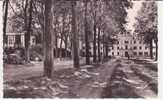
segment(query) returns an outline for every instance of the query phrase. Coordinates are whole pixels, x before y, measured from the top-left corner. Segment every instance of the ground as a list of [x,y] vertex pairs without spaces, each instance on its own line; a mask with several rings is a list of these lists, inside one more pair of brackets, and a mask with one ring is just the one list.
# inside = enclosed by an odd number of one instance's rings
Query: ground
[[153,63],[153,61],[145,60],[136,60],[116,59],[112,59],[102,64],[84,65],[82,64],[81,68],[77,70],[72,67],[72,61],[63,61],[55,63],[55,69],[54,74],[52,80],[46,77],[42,77],[43,68],[41,63],[34,63],[30,65],[26,66],[22,66],[6,65],[4,69],[4,97],[9,98],[66,98],[120,98],[124,97],[131,98],[138,98],[153,97],[157,97],[157,63]]

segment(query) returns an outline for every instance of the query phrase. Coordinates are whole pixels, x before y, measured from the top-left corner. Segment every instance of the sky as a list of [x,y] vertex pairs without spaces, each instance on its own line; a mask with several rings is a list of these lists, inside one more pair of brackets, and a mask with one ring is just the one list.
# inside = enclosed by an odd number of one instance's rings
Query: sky
[[128,15],[127,20],[128,22],[127,27],[128,29],[133,31],[134,27],[133,26],[136,21],[135,18],[137,16],[137,12],[140,10],[142,3],[142,1],[133,1],[133,7],[132,8],[128,10]]

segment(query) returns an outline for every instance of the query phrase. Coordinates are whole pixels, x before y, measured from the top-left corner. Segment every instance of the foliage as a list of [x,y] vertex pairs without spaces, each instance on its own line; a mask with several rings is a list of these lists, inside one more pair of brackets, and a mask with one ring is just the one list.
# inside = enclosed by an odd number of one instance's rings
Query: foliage
[[[105,31],[106,35],[117,33],[122,29],[126,29],[124,28],[124,24],[126,23],[126,17],[127,15],[126,8],[128,8],[132,6],[132,4],[130,0],[121,0],[123,1],[117,0],[99,0],[93,1],[95,0],[89,0],[88,11],[91,13],[87,13],[89,26],[90,32],[93,31],[93,27],[92,24],[94,23],[93,18],[95,17],[96,21],[96,24],[102,27],[103,30]],[[12,12],[14,12],[13,14],[9,16],[10,21],[9,23],[12,28],[12,31],[17,32],[23,32],[24,30],[24,21],[23,23],[24,18],[24,14],[25,0],[15,0],[17,1],[12,1],[10,5],[11,6],[10,9],[13,8]],[[44,1],[42,0],[35,0],[33,3],[33,13],[32,29],[33,33],[37,35],[37,37],[42,38],[44,24]],[[54,25],[61,22],[60,20],[63,14],[66,14],[67,18],[69,16],[71,19],[71,3],[72,2],[63,0],[57,1],[58,0],[54,1],[53,7],[54,21],[53,20]],[[77,1],[76,11],[77,15],[77,28],[80,36],[84,33],[83,29],[84,25],[83,23],[84,21],[84,16],[83,18],[84,12],[84,2],[82,1]],[[67,23],[67,24],[69,28],[67,29],[70,29],[70,22]],[[97,12],[96,17],[94,15],[96,11]],[[66,33],[67,35],[62,35],[66,37],[68,35],[67,32]],[[57,31],[61,30],[62,29],[58,28]],[[64,27],[60,24],[61,25],[60,27]],[[43,39],[39,39],[37,40],[41,40]],[[70,32],[70,31],[71,30],[67,31]]]
[[157,17],[157,3],[154,1],[146,1],[148,2],[143,2],[141,9],[138,13],[138,17],[137,15],[136,20],[137,22],[135,24],[135,32],[139,34],[140,36],[144,38],[145,42],[148,43],[152,40],[158,41],[157,40],[157,32],[158,34],[157,27],[158,22]]

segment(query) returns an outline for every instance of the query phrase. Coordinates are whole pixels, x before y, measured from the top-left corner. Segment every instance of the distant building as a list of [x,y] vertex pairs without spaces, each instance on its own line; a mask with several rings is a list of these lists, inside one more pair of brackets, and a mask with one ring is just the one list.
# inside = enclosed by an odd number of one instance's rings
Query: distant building
[[[144,44],[143,40],[139,39],[135,36],[132,35],[128,33],[124,34],[118,34],[117,38],[117,42],[118,43],[114,44],[113,45],[110,49],[109,55],[113,56],[126,57],[127,57],[128,54],[130,57],[141,58],[146,58],[150,57],[150,53],[149,46],[146,44]],[[155,54],[155,50],[153,50],[154,52]]]
[[[6,37],[7,41],[4,45],[4,47],[25,47],[25,34],[23,33],[6,33]],[[30,45],[35,45],[36,44],[36,40],[35,36],[31,36],[30,39]]]
[[[118,33],[120,34],[116,34],[118,35],[111,38],[113,38],[117,41],[113,44],[108,44],[108,54],[109,56],[118,57],[127,57],[129,55],[130,58],[149,58],[150,56],[150,49],[148,44],[145,44],[143,40],[139,38],[135,35],[133,35],[129,33],[122,33],[124,34]],[[85,43],[81,41],[79,41],[79,45],[80,53],[81,56],[85,56]],[[104,44],[100,42],[100,55],[103,56],[104,56],[106,52],[104,46]],[[89,44],[90,48],[89,49],[89,55],[92,56],[93,56],[93,41],[90,41]],[[153,44],[153,56],[155,56],[156,49],[154,43]],[[98,56],[98,45],[96,42],[96,56]]]

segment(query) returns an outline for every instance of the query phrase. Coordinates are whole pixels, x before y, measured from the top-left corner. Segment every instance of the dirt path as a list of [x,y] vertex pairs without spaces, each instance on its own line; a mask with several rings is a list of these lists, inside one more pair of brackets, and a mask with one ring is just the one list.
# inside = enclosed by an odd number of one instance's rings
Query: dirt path
[[[32,94],[32,96],[37,97],[46,97],[73,98],[101,98],[120,97],[124,95],[128,95],[124,97],[157,97],[157,95],[150,87],[149,81],[153,81],[156,82],[157,80],[157,76],[155,70],[150,71],[150,69],[145,67],[144,66],[139,64],[136,64],[132,61],[125,60],[119,59],[120,60],[114,59],[113,59],[103,64],[90,65],[86,65],[80,67],[82,68],[76,70],[72,68],[55,71],[52,79],[47,79],[43,77],[34,77],[29,79],[14,83],[11,82],[5,83],[6,88],[7,92],[5,92],[8,98],[11,93],[9,92],[13,89],[11,88],[16,88],[14,92],[12,92],[12,95],[16,91],[22,95],[23,95],[24,91],[30,89],[32,89],[36,94]],[[41,72],[41,70],[37,68],[33,71],[29,71],[34,68],[29,66],[26,70],[22,71],[21,72],[22,68],[17,68],[16,70],[17,72],[11,77],[12,74],[10,74],[8,69],[8,72],[10,76],[10,78],[15,77],[16,77],[16,74],[21,77],[20,75],[24,75],[28,72],[27,76],[31,76],[28,71],[33,75],[39,72]],[[146,78],[141,78],[146,76],[139,76],[140,73],[137,74],[134,72],[139,70],[143,75],[149,74],[145,77],[150,76],[154,78]],[[25,97],[29,98],[30,97],[26,94],[33,93],[34,92],[25,92]],[[23,90],[19,90],[19,89],[22,84]],[[14,86],[21,82],[21,85],[16,86]],[[37,88],[38,90],[39,88],[42,93],[38,92]],[[25,83],[29,81],[30,85]],[[19,95],[14,95],[15,97],[19,97]],[[130,90],[134,92],[130,94]],[[156,85],[151,85],[155,88]],[[136,68],[137,70],[133,70],[133,68]],[[10,71],[14,70],[15,71],[13,68]],[[121,70],[123,72],[120,74]],[[112,93],[108,95],[107,93]],[[21,71],[19,74],[19,70]],[[127,84],[123,86],[123,84]],[[46,95],[49,94],[49,96]],[[118,86],[117,84],[118,81]],[[120,92],[117,91],[122,91]]]
[[[145,64],[144,62],[143,65],[134,63],[133,61],[130,61],[130,64],[124,63],[128,61],[123,60],[125,61],[124,62],[120,63],[124,66],[122,70],[123,70],[123,71],[126,75],[127,76],[127,80],[129,83],[133,88],[136,93],[140,96],[145,98],[148,97],[157,97],[157,95],[150,87],[150,82],[148,82],[142,79],[144,79],[144,77],[154,77],[149,81],[156,82],[157,82],[157,72],[153,72],[153,70],[150,70],[144,66]],[[137,72],[138,71],[141,73],[147,73],[146,75],[142,76],[138,75]],[[139,69],[140,70],[133,70],[135,69]],[[154,87],[157,88],[157,87],[158,86]]]
[[[42,84],[46,81],[46,77],[45,80],[40,77],[34,77],[30,79],[25,80],[21,80],[13,82],[4,82],[5,84],[5,88],[6,92],[5,93],[5,97],[9,97],[11,96],[16,98],[21,96],[22,97],[29,98],[28,94],[29,95],[33,97],[47,97],[47,95],[44,95],[50,93],[49,97],[71,98],[101,98],[101,97],[103,90],[106,86],[108,81],[111,77],[111,75],[117,63],[115,62],[116,60],[115,59],[106,63],[101,65],[102,64],[97,65],[82,66],[82,68],[78,70],[71,69],[65,69],[54,72],[54,76],[50,82],[52,83],[50,84],[56,84],[56,81],[58,85],[44,85]],[[42,87],[43,87],[48,91],[53,90],[53,92],[48,92],[44,93],[44,89],[42,91]],[[32,92],[23,92],[26,91],[30,91],[27,89],[32,89],[32,91],[30,90]],[[17,75],[23,75],[21,71],[21,73],[18,72]],[[24,71],[30,70],[30,68],[28,68]],[[17,86],[19,82],[22,85]],[[34,89],[36,88],[40,89],[39,91]],[[55,93],[59,88],[57,95]],[[40,92],[41,90],[43,93],[39,94]],[[26,82],[29,82],[29,84],[26,84]],[[13,88],[14,90],[16,92],[13,92]],[[15,75],[16,74],[12,75],[15,76]],[[23,77],[22,77],[23,79],[25,78]],[[51,89],[48,88],[51,87]],[[28,72],[23,72],[26,73]]]
[[106,86],[108,81],[111,77],[111,76],[116,64],[115,61],[115,60],[108,62],[101,66],[96,69],[93,70],[92,73],[96,73],[99,75],[93,75],[92,78],[83,80],[84,81],[80,81],[77,86],[72,87],[72,91],[78,96],[76,97],[85,98],[101,98],[101,97],[103,90]]

